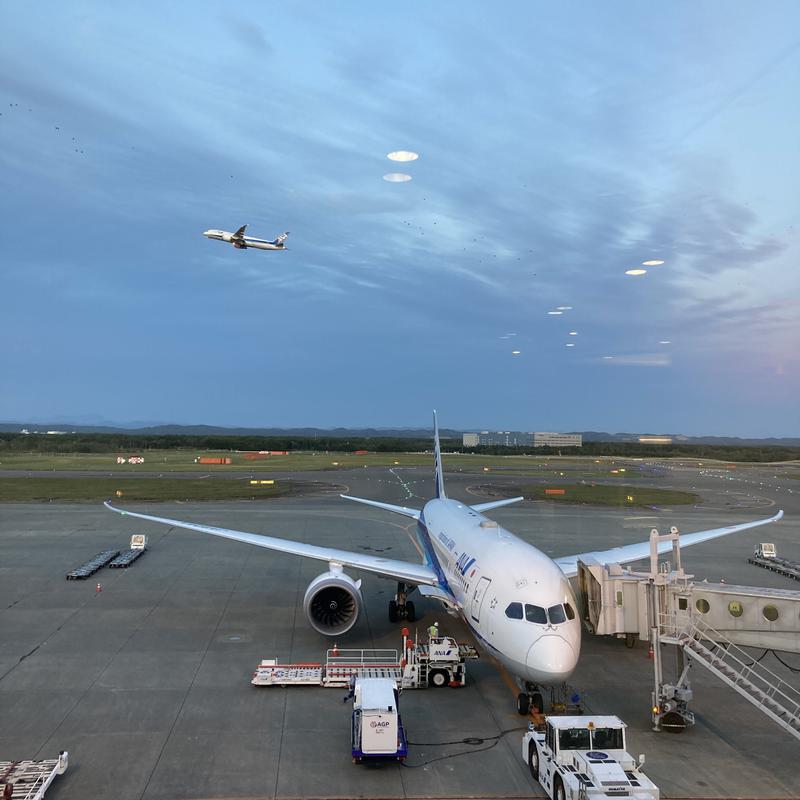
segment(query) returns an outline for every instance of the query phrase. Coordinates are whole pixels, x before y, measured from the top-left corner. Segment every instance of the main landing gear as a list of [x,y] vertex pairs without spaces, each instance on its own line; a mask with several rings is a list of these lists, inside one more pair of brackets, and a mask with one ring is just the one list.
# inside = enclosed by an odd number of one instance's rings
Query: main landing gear
[[403,620],[410,622],[416,621],[415,607],[413,602],[407,600],[407,596],[415,587],[409,587],[406,583],[398,582],[397,587],[397,592],[394,600],[389,601],[389,621],[393,623]]

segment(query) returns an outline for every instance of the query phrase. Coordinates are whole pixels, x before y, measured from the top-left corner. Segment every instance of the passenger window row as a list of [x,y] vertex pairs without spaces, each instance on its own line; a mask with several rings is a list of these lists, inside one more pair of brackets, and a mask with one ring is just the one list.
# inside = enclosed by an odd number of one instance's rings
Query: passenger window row
[[522,602],[511,602],[504,612],[509,619],[525,619],[529,622],[543,625],[549,623],[553,625],[564,623],[567,619],[571,620],[575,618],[575,613],[569,603],[555,605],[547,609],[531,604],[524,604],[524,613]]

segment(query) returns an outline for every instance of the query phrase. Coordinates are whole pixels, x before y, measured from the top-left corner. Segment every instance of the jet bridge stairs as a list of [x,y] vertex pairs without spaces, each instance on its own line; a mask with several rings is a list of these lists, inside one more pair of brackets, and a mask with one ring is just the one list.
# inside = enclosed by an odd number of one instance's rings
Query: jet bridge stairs
[[698,619],[678,626],[675,615],[660,614],[660,643],[675,645],[682,649],[684,655],[696,663],[703,666],[796,738],[800,739],[800,693],[779,676],[753,658],[724,635]]
[[[702,666],[800,741],[800,691],[742,648],[756,648],[787,653],[800,653],[800,591],[695,581],[681,569],[680,533],[673,527],[669,534],[660,535],[654,528],[650,535],[650,571],[636,571],[618,564],[604,564],[590,558],[578,562],[578,591],[584,624],[593,634],[624,637],[628,647],[634,647],[637,638],[650,642],[653,662],[652,718],[655,730],[679,731],[694,723],[694,715],[688,706],[694,695],[688,677],[692,664]],[[677,679],[665,680],[662,643],[677,646]],[[672,542],[672,560],[659,562],[658,547],[665,540]]]

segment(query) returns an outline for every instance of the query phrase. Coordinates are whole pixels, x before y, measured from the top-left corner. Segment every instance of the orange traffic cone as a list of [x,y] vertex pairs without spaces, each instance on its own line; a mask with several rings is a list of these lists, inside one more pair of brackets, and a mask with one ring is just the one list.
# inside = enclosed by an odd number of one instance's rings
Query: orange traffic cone
[[648,654],[648,658],[651,660],[655,659],[654,658],[654,651],[652,643],[651,642],[649,647]]
[[96,586],[96,593],[100,593],[102,590],[102,585],[99,583],[97,583]]

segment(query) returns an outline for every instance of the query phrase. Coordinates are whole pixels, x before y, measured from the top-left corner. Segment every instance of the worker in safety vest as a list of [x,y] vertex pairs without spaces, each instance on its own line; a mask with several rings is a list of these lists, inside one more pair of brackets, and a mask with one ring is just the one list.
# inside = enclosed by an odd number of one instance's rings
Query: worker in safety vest
[[438,622],[434,622],[428,629],[428,634],[429,642],[433,642],[434,640],[439,638]]

